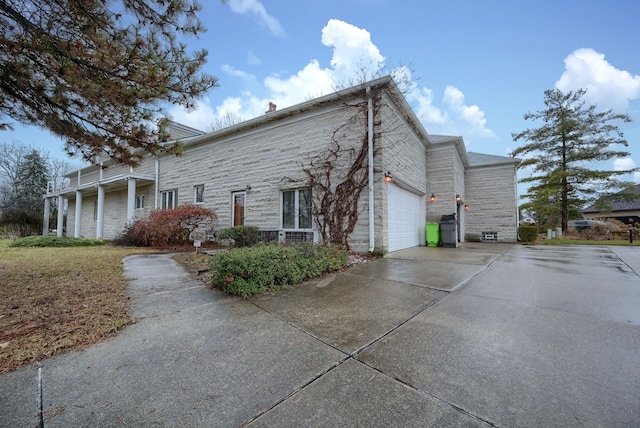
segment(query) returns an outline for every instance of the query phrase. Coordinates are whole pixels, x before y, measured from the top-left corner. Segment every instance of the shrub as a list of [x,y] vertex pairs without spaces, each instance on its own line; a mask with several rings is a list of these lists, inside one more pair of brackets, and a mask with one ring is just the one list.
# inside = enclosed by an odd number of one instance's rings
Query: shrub
[[253,226],[237,226],[229,228],[221,230],[219,238],[223,240],[232,240],[235,248],[240,248],[255,245],[259,240],[259,232],[257,227]]
[[538,236],[538,226],[519,226],[518,231],[518,235],[520,240],[526,243],[532,243],[536,241]]
[[165,246],[187,244],[191,238],[191,234],[200,227],[205,228],[211,227],[217,220],[216,214],[211,210],[193,205],[183,205],[173,209],[154,210],[148,218],[135,221],[118,240],[140,246],[167,247]]
[[49,236],[31,236],[16,240],[10,245],[13,247],[67,247],[90,246],[98,246],[107,244],[107,241],[95,239],[76,238]]
[[267,245],[259,244],[257,246],[241,248],[216,253],[209,261],[209,266],[212,272],[212,285],[231,294],[240,295],[246,298],[252,295],[263,291],[279,289],[326,273],[344,268],[348,259],[348,253],[340,247],[308,244],[285,246],[274,244]]

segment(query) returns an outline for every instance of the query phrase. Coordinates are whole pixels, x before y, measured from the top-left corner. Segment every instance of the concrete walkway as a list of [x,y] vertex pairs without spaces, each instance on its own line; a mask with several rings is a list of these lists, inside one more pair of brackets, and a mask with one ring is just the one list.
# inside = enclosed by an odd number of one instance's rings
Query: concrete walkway
[[[242,300],[209,289],[191,278],[167,255],[135,256],[125,259],[125,273],[131,280],[132,313],[139,320],[114,338],[83,351],[57,356],[43,362],[45,422],[50,427],[113,426],[380,426],[505,426],[520,427],[565,426],[621,427],[640,426],[640,247],[553,247],[466,243],[458,249],[421,247],[393,253],[386,258],[277,293]],[[0,376],[0,427],[28,427],[36,425],[36,370],[31,366]]]

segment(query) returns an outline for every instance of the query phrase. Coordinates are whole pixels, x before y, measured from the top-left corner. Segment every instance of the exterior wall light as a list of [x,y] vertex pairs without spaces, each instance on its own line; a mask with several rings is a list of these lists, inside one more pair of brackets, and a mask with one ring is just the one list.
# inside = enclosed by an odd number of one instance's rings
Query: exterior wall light
[[247,192],[251,191],[252,187],[249,185],[247,185],[245,189],[245,192]]
[[464,208],[465,211],[468,211],[470,209],[469,205],[465,205]]
[[432,194],[429,198],[430,203],[431,202],[434,202],[436,199],[435,195],[432,192]]
[[461,196],[458,194],[456,194],[455,199],[457,202],[461,202]]
[[386,172],[384,176],[384,181],[388,183],[392,181],[393,178],[390,172]]

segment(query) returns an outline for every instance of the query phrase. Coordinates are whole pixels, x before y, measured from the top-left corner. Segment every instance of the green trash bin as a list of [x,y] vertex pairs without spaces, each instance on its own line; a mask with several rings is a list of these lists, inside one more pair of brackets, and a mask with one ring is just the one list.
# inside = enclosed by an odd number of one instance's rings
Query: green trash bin
[[427,246],[434,247],[439,246],[440,236],[439,223],[426,223],[426,238]]

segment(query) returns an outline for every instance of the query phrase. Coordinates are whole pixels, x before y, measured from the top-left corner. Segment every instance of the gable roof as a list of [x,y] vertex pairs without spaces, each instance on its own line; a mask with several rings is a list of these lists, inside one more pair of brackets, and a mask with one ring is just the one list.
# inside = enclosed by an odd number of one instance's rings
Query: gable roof
[[454,146],[464,166],[468,167],[470,163],[468,157],[465,144],[463,138],[460,136],[434,135],[428,135],[429,150],[438,150],[439,148],[446,147],[452,145]]
[[449,144],[454,144],[463,162],[466,167],[483,167],[490,166],[513,165],[518,165],[521,161],[520,159],[511,157],[483,154],[475,152],[468,152],[462,136],[435,135],[429,134],[428,136],[431,147],[442,146]]
[[506,164],[518,164],[522,161],[517,158],[510,157],[485,154],[474,152],[467,152],[467,156],[469,157],[470,167],[479,166],[501,165]]
[[[635,211],[640,210],[640,183],[620,191],[614,195],[627,194],[631,194],[638,195],[635,199],[631,200],[622,200],[618,201],[614,200],[610,201],[611,207],[611,212],[620,211]],[[600,213],[602,210],[595,208],[596,203],[583,210],[583,213]],[[604,200],[611,199],[611,197],[603,196]]]
[[391,99],[392,107],[401,116],[417,135],[426,147],[431,141],[430,137],[406,100],[401,91],[394,82],[391,76],[385,76],[344,89],[285,108],[267,112],[264,114],[237,124],[208,133],[187,138],[181,140],[185,147],[198,145],[216,140],[262,127],[285,118],[299,115],[309,111],[326,106],[344,104],[349,98],[366,97],[370,89],[386,89],[385,94]]
[[171,120],[169,122],[168,131],[171,139],[178,140],[205,134],[205,132]]

